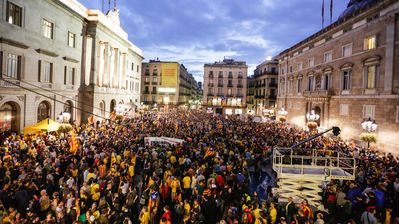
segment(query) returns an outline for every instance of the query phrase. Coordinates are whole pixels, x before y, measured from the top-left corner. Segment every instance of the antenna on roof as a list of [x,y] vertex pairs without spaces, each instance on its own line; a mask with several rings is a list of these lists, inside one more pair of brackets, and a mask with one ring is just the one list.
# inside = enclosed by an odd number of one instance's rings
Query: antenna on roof
[[322,0],[322,28],[324,28],[324,0]]
[[108,11],[110,11],[111,4],[111,0],[108,0]]
[[117,0],[114,0],[114,10],[118,9],[117,8]]
[[333,12],[333,0],[330,0],[330,25],[332,22],[332,18],[333,14],[332,16]]
[[101,10],[102,8],[102,13],[104,13],[104,0],[102,0],[102,7]]

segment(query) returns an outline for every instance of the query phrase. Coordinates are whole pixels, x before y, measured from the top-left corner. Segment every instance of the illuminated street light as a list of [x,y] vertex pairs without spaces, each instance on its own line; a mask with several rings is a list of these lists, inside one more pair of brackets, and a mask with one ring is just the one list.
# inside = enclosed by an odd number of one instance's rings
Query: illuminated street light
[[68,112],[61,112],[59,116],[57,117],[57,121],[61,123],[69,123],[71,116],[72,115]]
[[362,128],[366,131],[370,133],[371,132],[375,132],[378,126],[375,122],[375,120],[372,120],[369,116],[369,118],[364,120],[361,124],[362,124]]
[[311,110],[311,113],[307,113],[306,116],[307,120],[311,122],[317,122],[315,121],[319,120],[320,116],[317,114],[316,114],[314,110]]
[[281,108],[278,112],[279,115],[282,116],[287,116],[288,113],[289,112],[284,109],[286,108]]

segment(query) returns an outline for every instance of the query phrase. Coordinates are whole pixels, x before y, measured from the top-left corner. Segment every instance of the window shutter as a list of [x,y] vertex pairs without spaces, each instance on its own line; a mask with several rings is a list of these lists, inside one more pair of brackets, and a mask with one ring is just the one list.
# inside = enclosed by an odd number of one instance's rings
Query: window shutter
[[53,81],[53,63],[50,63],[50,83],[54,82]]
[[17,80],[21,80],[21,73],[22,65],[21,67],[22,63],[22,56],[17,56]]
[[72,68],[72,78],[71,76],[72,80],[72,85],[75,85],[75,68]]
[[67,83],[67,66],[64,66],[64,85],[68,84]]
[[3,74],[3,53],[4,52],[0,51],[0,78],[2,78]]
[[41,64],[42,64],[40,59],[38,62],[38,82],[41,82]]

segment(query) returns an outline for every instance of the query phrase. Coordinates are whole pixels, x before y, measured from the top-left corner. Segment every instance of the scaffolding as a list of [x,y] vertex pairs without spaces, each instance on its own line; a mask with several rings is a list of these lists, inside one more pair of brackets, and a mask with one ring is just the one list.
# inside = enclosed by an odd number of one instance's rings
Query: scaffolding
[[275,190],[279,196],[279,201],[284,202],[290,197],[293,197],[296,202],[305,199],[312,205],[321,208],[322,206],[322,199],[320,194],[322,190],[321,187],[325,182],[332,180],[354,180],[356,173],[356,160],[352,157],[339,152],[336,152],[328,150],[316,150],[318,149],[309,150],[294,148],[279,148],[273,150],[273,170],[277,173],[278,183],[277,181],[278,186]]

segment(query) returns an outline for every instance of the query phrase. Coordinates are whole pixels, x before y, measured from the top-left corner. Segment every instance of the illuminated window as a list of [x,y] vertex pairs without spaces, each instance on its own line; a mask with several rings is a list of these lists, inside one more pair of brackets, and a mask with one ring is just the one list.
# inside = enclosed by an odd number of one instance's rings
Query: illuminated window
[[22,8],[16,5],[15,4],[8,1],[7,2],[7,10],[6,8],[7,16],[6,14],[7,21],[8,23],[13,24],[19,26],[23,25],[22,24]]
[[42,78],[43,78],[42,81],[45,82],[51,82],[52,80],[53,67],[53,63],[48,62],[44,62],[44,74]]
[[75,48],[76,36],[74,33],[70,32],[68,32],[68,46]]
[[18,78],[19,68],[18,63],[19,65],[19,56],[18,56],[14,54],[10,54],[9,52],[7,60],[7,76],[13,78]]
[[370,65],[365,67],[365,88],[368,89],[372,89],[376,88],[376,80],[378,69],[378,65]]
[[376,35],[372,36],[370,36],[365,38],[364,44],[365,46],[365,50],[369,50],[377,48],[376,47]]
[[54,23],[51,22],[45,19],[43,19],[42,30],[42,35],[46,37],[47,38],[53,39],[54,37],[53,33],[54,31]]

